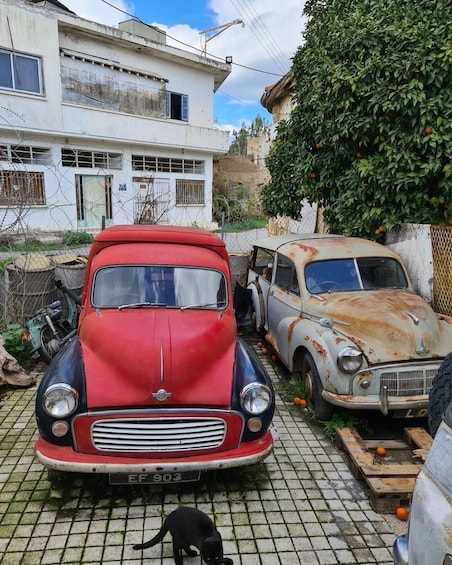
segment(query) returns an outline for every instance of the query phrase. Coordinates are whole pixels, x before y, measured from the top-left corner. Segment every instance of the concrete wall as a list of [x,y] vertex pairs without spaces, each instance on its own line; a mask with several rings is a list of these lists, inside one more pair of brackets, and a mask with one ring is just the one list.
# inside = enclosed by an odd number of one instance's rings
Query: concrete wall
[[409,224],[396,231],[394,230],[388,232],[386,236],[386,245],[400,255],[406,264],[412,282],[416,290],[427,302],[432,303],[433,297],[433,265],[432,250],[430,232],[430,225],[426,224]]

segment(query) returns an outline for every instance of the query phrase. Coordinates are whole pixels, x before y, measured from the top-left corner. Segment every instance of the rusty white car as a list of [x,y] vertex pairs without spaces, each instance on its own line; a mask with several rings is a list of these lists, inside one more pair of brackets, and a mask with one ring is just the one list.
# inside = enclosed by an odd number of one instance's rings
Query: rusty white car
[[432,381],[442,361],[450,350],[452,341],[452,318],[435,313],[427,302],[415,293],[404,263],[398,255],[385,246],[369,240],[329,234],[291,234],[266,238],[255,243],[247,280],[247,288],[251,291],[256,329],[265,332],[266,338],[289,371],[300,375],[305,384],[308,406],[320,420],[330,419],[335,406],[351,409],[377,410],[395,417],[411,417],[426,416]]

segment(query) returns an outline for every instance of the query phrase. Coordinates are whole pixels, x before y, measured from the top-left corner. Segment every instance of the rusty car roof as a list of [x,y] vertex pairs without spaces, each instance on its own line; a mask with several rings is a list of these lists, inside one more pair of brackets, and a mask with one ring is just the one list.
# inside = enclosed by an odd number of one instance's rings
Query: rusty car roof
[[301,262],[326,259],[360,257],[372,257],[379,256],[392,257],[400,260],[399,255],[387,247],[379,243],[362,238],[350,237],[334,234],[289,234],[269,237],[258,241],[254,243],[254,247],[260,247],[272,251],[276,251]]

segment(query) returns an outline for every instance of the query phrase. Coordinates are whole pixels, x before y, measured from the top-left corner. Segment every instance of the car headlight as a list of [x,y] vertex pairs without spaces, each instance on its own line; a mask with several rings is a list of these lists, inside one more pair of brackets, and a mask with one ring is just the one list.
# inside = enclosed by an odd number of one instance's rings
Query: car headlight
[[341,371],[348,373],[353,373],[359,370],[362,365],[363,361],[363,356],[362,352],[358,349],[353,347],[346,347],[340,351],[337,360],[337,364]]
[[45,412],[50,416],[54,418],[65,418],[71,415],[76,410],[78,403],[78,395],[77,391],[67,384],[59,383],[50,386],[43,394],[42,402],[42,406]]
[[257,415],[261,414],[267,410],[271,404],[273,395],[271,389],[267,386],[263,384],[255,382],[247,385],[241,390],[240,401],[242,409],[246,412],[253,415]]

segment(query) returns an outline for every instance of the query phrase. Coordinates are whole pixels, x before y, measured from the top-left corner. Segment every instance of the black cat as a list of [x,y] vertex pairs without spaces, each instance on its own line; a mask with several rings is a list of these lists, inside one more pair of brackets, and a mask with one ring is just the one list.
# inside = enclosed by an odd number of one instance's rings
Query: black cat
[[142,544],[137,544],[132,548],[136,550],[149,548],[162,541],[168,531],[172,535],[173,551],[174,560],[176,565],[183,565],[183,549],[190,558],[198,554],[191,546],[198,547],[203,562],[209,565],[233,565],[232,559],[223,557],[223,546],[221,536],[212,520],[204,513],[196,508],[186,507],[181,507],[170,513],[164,521],[160,531],[150,540]]

